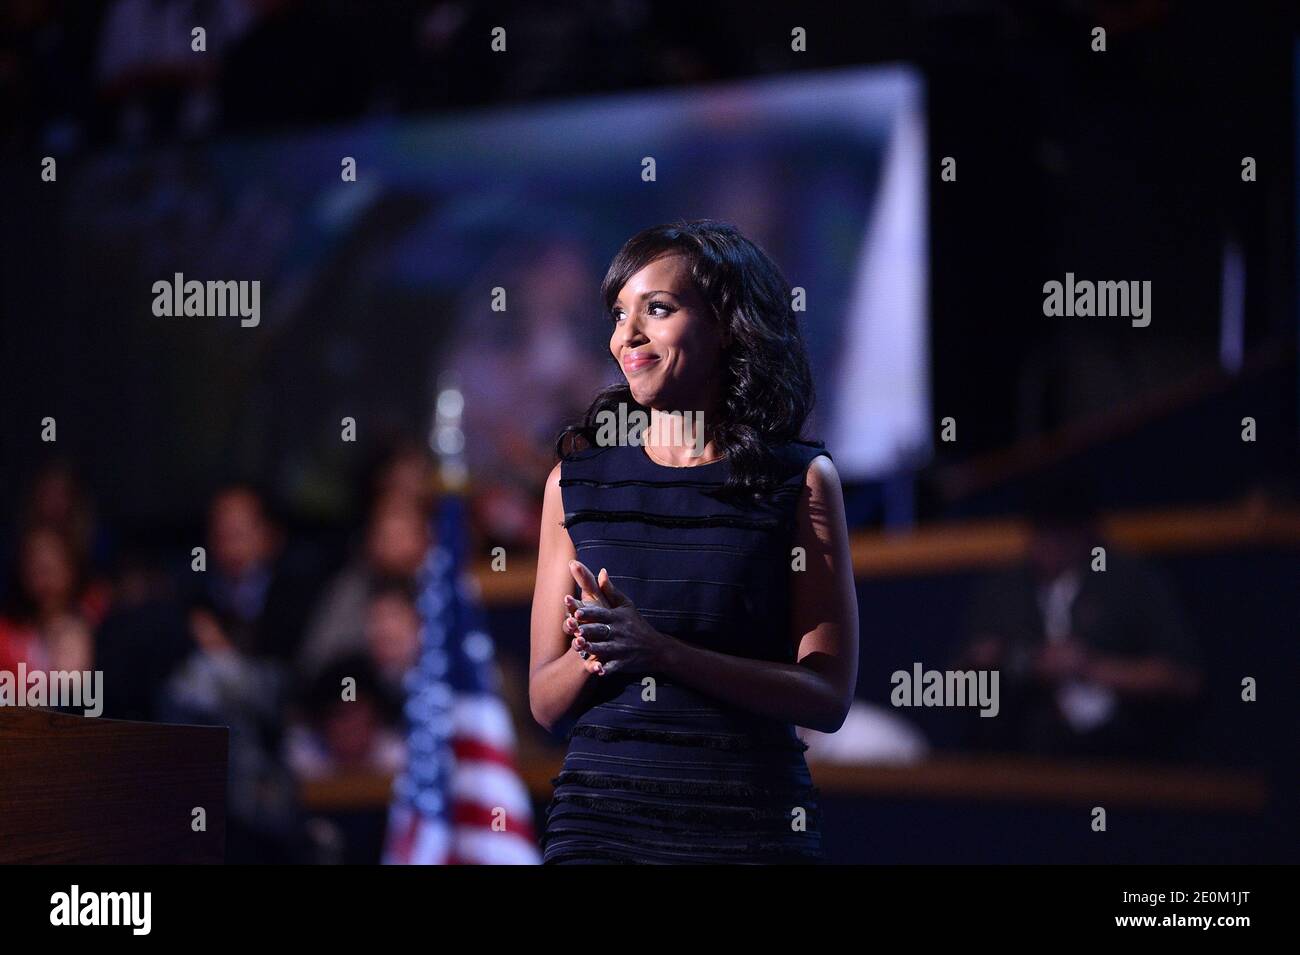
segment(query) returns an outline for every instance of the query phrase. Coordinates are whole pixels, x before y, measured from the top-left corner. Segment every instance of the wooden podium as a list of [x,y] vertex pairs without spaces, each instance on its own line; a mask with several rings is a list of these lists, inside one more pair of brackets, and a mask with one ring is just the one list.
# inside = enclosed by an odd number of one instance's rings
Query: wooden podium
[[[69,715],[45,709],[0,707],[0,863],[221,863],[224,858],[228,729],[224,728],[121,721]],[[206,812],[206,831],[194,831],[195,808]]]

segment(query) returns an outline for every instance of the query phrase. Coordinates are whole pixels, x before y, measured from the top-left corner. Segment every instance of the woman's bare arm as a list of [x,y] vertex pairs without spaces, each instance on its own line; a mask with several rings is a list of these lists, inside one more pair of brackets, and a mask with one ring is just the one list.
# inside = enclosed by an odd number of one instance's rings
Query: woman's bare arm
[[804,548],[807,560],[805,571],[792,571],[792,615],[797,663],[785,664],[743,658],[706,650],[673,639],[665,656],[665,672],[669,677],[734,705],[815,730],[832,733],[842,725],[854,696],[858,666],[858,610],[841,486],[834,464],[824,455],[810,463],[796,517],[795,545]]
[[578,704],[584,692],[597,677],[590,672],[579,654],[570,651],[570,638],[562,629],[566,615],[564,597],[573,593],[576,587],[568,564],[577,556],[568,532],[563,526],[563,506],[560,486],[560,467],[558,463],[546,480],[534,594],[531,612],[529,690],[531,712],[540,725],[549,730]]

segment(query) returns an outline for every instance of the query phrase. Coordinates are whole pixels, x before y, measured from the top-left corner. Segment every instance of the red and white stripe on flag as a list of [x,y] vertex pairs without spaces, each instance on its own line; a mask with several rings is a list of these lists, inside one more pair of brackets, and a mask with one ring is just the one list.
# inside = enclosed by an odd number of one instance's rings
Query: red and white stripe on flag
[[495,694],[459,695],[453,703],[451,743],[455,760],[451,779],[452,827],[449,862],[465,864],[537,864],[540,860],[533,826],[530,795],[513,767],[514,733],[509,711]]

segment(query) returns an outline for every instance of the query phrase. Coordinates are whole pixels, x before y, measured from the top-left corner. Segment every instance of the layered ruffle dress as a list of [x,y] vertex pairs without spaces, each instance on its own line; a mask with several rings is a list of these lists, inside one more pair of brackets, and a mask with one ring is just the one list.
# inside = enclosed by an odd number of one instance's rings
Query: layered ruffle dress
[[[617,673],[597,678],[595,701],[576,718],[548,809],[542,843],[545,863],[806,863],[822,861],[820,808],[804,755],[806,747],[788,723],[747,712],[656,673]],[[794,522],[808,464],[825,449],[796,441],[777,448],[781,482],[757,503],[729,504],[715,494],[730,472],[727,457],[699,466],[671,467],[652,461],[641,446],[596,447],[572,454],[561,463],[561,488],[567,528],[580,560],[597,573],[602,567],[652,626],[681,640],[726,654],[792,664],[795,659],[791,622]]]

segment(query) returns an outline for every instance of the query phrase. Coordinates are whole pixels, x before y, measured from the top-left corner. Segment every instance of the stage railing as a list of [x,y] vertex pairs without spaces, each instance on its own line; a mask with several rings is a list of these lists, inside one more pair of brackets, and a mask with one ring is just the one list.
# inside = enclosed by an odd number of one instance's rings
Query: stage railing
[[[1107,540],[1131,553],[1150,555],[1231,550],[1264,546],[1280,546],[1300,549],[1300,509],[1261,499],[1251,498],[1221,506],[1130,511],[1105,515],[1101,528]],[[966,520],[923,527],[909,533],[858,532],[851,535],[851,550],[855,576],[859,579],[888,576],[980,570],[1012,564],[1025,556],[1029,528],[1022,519]],[[524,604],[531,600],[536,570],[535,559],[513,556],[504,571],[493,571],[488,560],[476,563],[475,570],[484,602],[490,605]]]
[[[1119,762],[1082,762],[1006,756],[939,755],[911,765],[810,763],[814,781],[824,794],[831,796],[971,800],[1021,804],[1088,805],[1098,804],[1166,810],[1248,813],[1263,812],[1272,795],[1266,774]],[[305,809],[321,813],[378,810],[388,805],[392,777],[382,773],[355,773],[303,782],[299,793]],[[536,800],[549,799],[552,778],[559,772],[563,752],[539,754],[518,761],[520,775]]]

